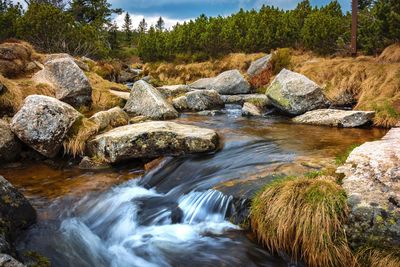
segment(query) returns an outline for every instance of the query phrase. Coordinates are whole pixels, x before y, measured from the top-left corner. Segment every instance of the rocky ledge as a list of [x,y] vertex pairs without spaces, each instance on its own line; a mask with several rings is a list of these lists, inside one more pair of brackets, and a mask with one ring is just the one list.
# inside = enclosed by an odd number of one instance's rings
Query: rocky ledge
[[318,110],[310,111],[302,115],[298,116],[293,119],[294,122],[299,123],[330,126],[341,127],[347,128],[350,127],[357,127],[362,126],[371,122],[375,115],[375,112],[371,111],[353,111],[347,110],[325,109],[320,109]]
[[400,128],[393,128],[380,141],[368,142],[353,150],[349,156],[344,166],[338,168],[337,172],[345,175],[343,182],[343,187],[346,191],[348,196],[348,203],[351,209],[347,232],[349,239],[355,247],[370,242],[378,242],[382,244],[400,246],[400,240],[400,132]]
[[97,136],[88,142],[88,151],[91,156],[102,160],[109,163],[115,163],[130,159],[141,158],[154,158],[167,155],[177,156],[187,154],[207,152],[217,149],[218,143],[218,136],[215,131],[188,125],[177,124],[173,122],[151,121],[116,128],[103,134]]

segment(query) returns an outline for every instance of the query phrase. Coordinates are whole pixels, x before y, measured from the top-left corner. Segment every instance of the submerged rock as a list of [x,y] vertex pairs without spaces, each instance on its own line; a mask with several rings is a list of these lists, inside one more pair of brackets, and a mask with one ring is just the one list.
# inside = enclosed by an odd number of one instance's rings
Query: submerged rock
[[124,109],[129,115],[138,116],[144,116],[151,119],[155,120],[162,119],[173,119],[178,117],[178,113],[171,104],[166,101],[160,92],[151,85],[144,81],[140,80],[134,84],[127,102]]
[[117,127],[125,125],[127,125],[129,121],[129,116],[119,107],[115,107],[113,108],[105,111],[101,111],[96,113],[91,117],[88,119],[98,124],[99,126],[99,130],[103,130],[110,126],[111,127]]
[[6,122],[0,119],[0,164],[5,162],[9,162],[15,160],[19,155],[21,151],[21,146],[14,134],[11,130],[10,125]]
[[293,122],[299,123],[331,126],[348,128],[349,127],[359,127],[371,122],[374,117],[375,112],[371,111],[350,111],[346,110],[324,109],[320,109],[318,110],[310,111],[302,115],[293,118]]
[[283,112],[292,115],[299,115],[315,109],[324,108],[328,106],[328,102],[322,92],[320,87],[314,82],[309,79],[304,75],[287,70],[288,69],[283,69],[276,77],[268,88],[266,94],[271,101],[272,106],[273,105]]
[[219,94],[214,90],[199,90],[191,92],[185,94],[185,95],[173,100],[174,107],[178,110],[182,110],[201,111],[210,109],[221,108],[225,105],[224,104]]
[[252,62],[248,70],[247,69],[247,74],[248,74],[250,78],[256,76],[268,67],[272,57],[272,54],[269,54],[259,59]]
[[136,158],[154,158],[166,155],[170,155],[175,156],[194,153],[199,153],[212,151],[216,149],[218,144],[218,136],[215,131],[188,125],[178,124],[173,122],[153,121],[124,126],[117,128],[103,134],[97,136],[88,142],[88,148],[89,154],[110,163],[114,163]]
[[244,78],[238,70],[230,70],[224,72],[213,78],[203,78],[191,84],[190,83],[190,87],[194,89],[199,89],[214,90],[223,95],[246,94],[250,92],[250,85]]
[[44,66],[44,69],[36,73],[33,79],[39,83],[46,83],[52,85],[55,90],[56,98],[67,103],[77,107],[84,105],[90,105],[92,102],[92,89],[88,79],[83,72],[71,57],[57,57],[47,61]]
[[261,109],[255,105],[249,102],[245,102],[242,109],[242,115],[245,116],[261,116],[263,113],[262,109]]
[[353,246],[363,245],[369,241],[379,242],[383,245],[389,245],[400,246],[400,128],[393,128],[380,141],[368,142],[353,150],[349,156],[344,166],[338,168],[337,172],[345,175],[343,182],[343,186],[348,196],[348,203],[351,210],[346,233]]
[[183,94],[187,93],[191,91],[191,88],[187,85],[171,85],[167,86],[157,87],[157,89],[165,98],[176,97]]
[[12,130],[18,137],[22,141],[26,144],[47,157],[53,157],[57,155],[62,145],[64,139],[69,130],[76,120],[82,116],[82,115],[71,106],[54,98],[40,95],[30,95],[25,99],[22,107],[15,115],[12,120],[11,127]]

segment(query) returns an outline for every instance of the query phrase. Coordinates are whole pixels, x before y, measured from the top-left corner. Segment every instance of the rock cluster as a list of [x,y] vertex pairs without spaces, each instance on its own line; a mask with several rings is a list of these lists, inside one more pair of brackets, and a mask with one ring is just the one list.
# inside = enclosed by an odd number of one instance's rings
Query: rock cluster
[[213,109],[218,108],[222,108],[224,105],[220,95],[214,90],[197,90],[187,93],[184,95],[173,100],[173,104],[176,109],[182,111],[186,110],[195,111],[201,111]]

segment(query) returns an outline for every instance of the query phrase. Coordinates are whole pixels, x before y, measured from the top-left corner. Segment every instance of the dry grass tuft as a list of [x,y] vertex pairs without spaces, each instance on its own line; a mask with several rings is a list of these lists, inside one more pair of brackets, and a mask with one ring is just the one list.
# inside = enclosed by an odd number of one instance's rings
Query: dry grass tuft
[[261,53],[254,54],[234,53],[222,58],[203,62],[184,64],[167,63],[163,62],[153,63],[148,63],[144,65],[144,73],[153,77],[161,83],[165,85],[182,84],[191,83],[198,79],[208,77],[214,77],[224,71],[234,69],[239,69],[242,73],[246,72],[252,61],[253,61],[265,55]]
[[269,184],[263,191],[256,196],[252,203],[250,216],[252,228],[255,232],[260,242],[273,251],[284,251],[291,254],[295,258],[305,261],[308,266],[350,266],[354,264],[354,259],[346,240],[343,225],[347,217],[348,211],[345,192],[339,185],[329,179],[320,178],[316,179],[287,177]]
[[64,151],[65,154],[68,154],[74,157],[83,155],[85,151],[86,147],[86,143],[92,136],[96,135],[99,131],[100,126],[96,123],[86,118],[82,117],[76,121],[69,131],[69,132],[63,143]]
[[92,111],[95,112],[100,111],[107,110],[116,106],[123,106],[123,100],[116,96],[110,93],[110,89],[120,91],[129,92],[129,88],[127,86],[109,81],[104,79],[98,75],[94,73],[90,72],[91,73],[86,73],[87,76],[93,89],[92,94],[93,103],[92,104]]
[[95,66],[92,67],[92,71],[93,71],[98,75],[107,80],[112,81],[117,81],[119,76],[122,69],[122,64],[118,61],[98,61]]
[[385,49],[384,50],[378,58],[379,63],[380,62],[395,63],[400,63],[400,43],[397,43],[389,46]]
[[356,254],[356,258],[359,266],[383,267],[396,267],[400,266],[400,249],[397,247],[391,248],[384,248],[368,247],[361,248]]
[[400,118],[400,63],[377,63],[376,59],[372,57],[344,58],[329,58],[313,57],[308,54],[293,56],[294,60],[294,70],[303,74],[323,86],[327,97],[331,99],[339,99],[341,95],[348,94],[355,96],[357,103],[354,109],[361,110],[374,110],[378,113],[374,120],[374,125],[382,127],[391,127],[395,125]]

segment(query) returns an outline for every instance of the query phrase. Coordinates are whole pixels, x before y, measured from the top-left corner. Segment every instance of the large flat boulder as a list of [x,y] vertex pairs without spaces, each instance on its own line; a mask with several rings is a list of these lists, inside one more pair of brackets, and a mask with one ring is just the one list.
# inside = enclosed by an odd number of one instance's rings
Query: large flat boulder
[[215,131],[194,126],[185,125],[172,122],[158,121],[152,121],[119,127],[100,135],[89,141],[87,145],[88,149],[90,155],[102,159],[106,162],[110,163],[114,163],[137,158],[154,158],[168,155],[177,156],[187,154],[207,152],[215,150],[218,144],[218,136]]
[[283,69],[275,78],[267,89],[266,94],[271,101],[271,104],[283,112],[292,115],[300,115],[308,111],[328,107],[328,102],[321,89],[317,84],[301,74],[285,69]]
[[18,137],[22,141],[29,146],[36,150],[43,155],[50,158],[57,155],[62,145],[64,139],[69,130],[76,120],[82,116],[82,115],[71,106],[63,102],[51,97],[39,95],[29,95],[24,101],[22,108],[14,116],[11,123],[11,129]]
[[353,111],[347,110],[325,109],[318,109],[320,110],[309,111],[302,115],[293,118],[293,122],[299,123],[330,126],[347,128],[352,127],[358,127],[362,126],[371,122],[375,115],[375,112],[371,111]]
[[270,62],[272,57],[272,54],[268,54],[268,55],[262,57],[252,62],[250,66],[247,71],[248,76],[251,78],[259,74],[263,71],[268,68]]
[[350,154],[344,166],[338,168],[337,172],[344,174],[343,186],[348,196],[348,203],[351,210],[346,234],[354,246],[362,245],[368,243],[368,241],[378,242],[382,244],[400,246],[400,133],[400,128],[392,128],[382,140],[371,142],[367,142],[353,150]]
[[129,115],[136,116],[144,116],[154,120],[160,120],[173,119],[178,117],[178,113],[171,104],[169,104],[158,90],[151,85],[144,81],[141,80],[134,83],[128,100],[124,108],[124,109]]
[[203,78],[191,84],[190,83],[190,87],[194,89],[199,89],[214,90],[223,95],[227,95],[244,94],[250,93],[250,85],[238,70],[230,70],[224,72],[213,78]]
[[200,111],[213,109],[220,108],[224,107],[224,104],[222,100],[220,95],[214,90],[196,90],[198,91],[193,91],[185,94],[185,95],[173,100],[173,105],[177,110],[181,110]]
[[10,125],[6,122],[0,119],[0,164],[5,162],[9,162],[15,160],[19,155],[21,150],[21,146],[14,134],[11,130]]
[[226,71],[222,73],[215,77],[208,89],[217,91],[219,93],[224,95],[245,94],[250,92],[250,85],[244,78],[238,70],[229,70],[231,71]]
[[157,87],[157,90],[166,98],[172,98],[182,95],[191,91],[192,89],[187,85],[167,85],[165,86]]
[[33,79],[38,83],[46,83],[51,85],[54,87],[56,98],[69,104],[76,107],[86,105],[90,105],[92,101],[92,89],[88,79],[84,73],[74,61],[74,59],[63,54],[59,55],[57,54],[51,59],[46,61],[44,65],[44,69],[36,73]]

